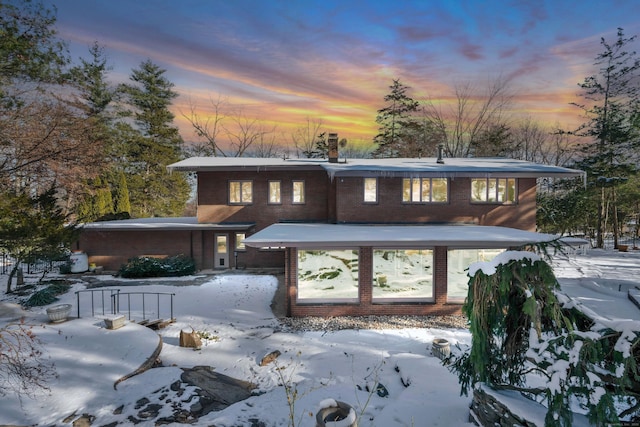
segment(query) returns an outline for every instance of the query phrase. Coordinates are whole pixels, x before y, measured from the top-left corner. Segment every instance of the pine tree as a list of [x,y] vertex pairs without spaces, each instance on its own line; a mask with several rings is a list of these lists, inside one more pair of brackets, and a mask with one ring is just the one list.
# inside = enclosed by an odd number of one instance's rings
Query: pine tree
[[380,125],[378,134],[373,141],[378,146],[374,152],[374,156],[379,157],[406,157],[419,156],[420,153],[413,149],[416,132],[421,126],[414,116],[418,109],[419,103],[410,97],[407,93],[410,88],[400,83],[399,79],[394,79],[393,83],[390,87],[390,93],[385,96],[384,99],[386,106],[378,111],[376,122]]
[[638,159],[635,154],[638,148],[639,130],[636,122],[640,100],[640,62],[635,52],[628,49],[636,37],[626,38],[622,29],[618,29],[616,41],[611,45],[602,37],[603,52],[597,55],[594,64],[598,69],[598,74],[587,77],[579,84],[586,102],[582,104],[573,103],[584,111],[589,120],[575,132],[588,139],[582,146],[583,158],[577,166],[587,171],[588,180],[598,198],[596,233],[596,247],[603,248],[604,225],[607,214],[607,206],[611,204],[614,223],[614,237],[617,243],[619,232],[617,225],[616,183],[612,183],[611,178],[628,176],[635,168]]
[[172,101],[178,94],[172,90],[174,85],[164,76],[165,71],[149,61],[144,61],[138,69],[133,70],[131,77],[133,84],[122,85],[121,89],[131,110],[131,115],[135,123],[135,128],[125,123],[120,127],[125,155],[123,167],[126,175],[131,205],[131,212],[134,217],[169,216],[182,215],[189,195],[189,187],[186,178],[180,174],[169,174],[165,166],[180,160],[183,141],[176,127],[172,124],[174,116],[169,109]]
[[114,210],[117,215],[127,214],[127,216],[130,214],[131,208],[129,197],[129,193],[125,174],[121,170],[118,174],[117,183],[116,187],[115,187],[113,199],[114,199]]

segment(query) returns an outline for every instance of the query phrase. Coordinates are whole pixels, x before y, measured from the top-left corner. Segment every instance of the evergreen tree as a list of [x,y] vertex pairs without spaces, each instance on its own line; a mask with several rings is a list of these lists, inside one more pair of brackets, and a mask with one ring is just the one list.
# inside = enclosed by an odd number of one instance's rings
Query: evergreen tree
[[419,103],[410,97],[407,93],[410,88],[400,83],[399,79],[394,79],[393,83],[390,87],[390,93],[385,96],[384,99],[386,106],[378,111],[376,122],[380,125],[378,134],[373,141],[378,146],[374,152],[374,157],[416,157],[421,154],[414,149],[411,149],[413,145],[412,141],[419,132],[420,125],[414,115],[418,111]]
[[14,260],[14,266],[9,275],[6,292],[11,293],[12,280],[21,262],[28,258],[50,259],[63,253],[77,237],[77,228],[73,225],[69,225],[67,217],[57,203],[54,187],[39,195],[32,196],[24,192],[13,192],[4,194],[0,199],[0,249],[7,252]]
[[610,179],[617,177],[625,177],[634,171],[638,158],[635,154],[638,148],[639,130],[636,124],[638,107],[640,103],[640,60],[636,58],[636,53],[627,49],[636,37],[626,38],[622,29],[618,29],[616,41],[611,45],[602,37],[601,42],[604,51],[597,55],[594,64],[598,69],[598,73],[585,78],[579,85],[586,102],[582,104],[574,104],[584,111],[588,121],[576,132],[589,140],[582,145],[583,159],[577,166],[586,171],[589,183],[598,200],[596,231],[596,247],[603,248],[604,223],[608,213],[606,208],[611,205],[614,222],[614,236],[617,242],[619,231],[617,227],[617,206],[615,202],[616,186]]
[[178,130],[173,124],[174,116],[169,109],[172,101],[177,95],[173,90],[173,84],[164,75],[166,71],[147,60],[131,73],[132,84],[122,85],[121,89],[131,110],[131,116],[135,124],[135,128],[123,122],[120,127],[120,134],[126,138],[122,139],[125,156],[123,167],[126,175],[131,204],[131,213],[133,217],[171,216],[182,215],[189,195],[189,188],[186,178],[181,174],[169,174],[165,166],[181,159],[181,150],[183,142]]
[[114,210],[116,214],[125,214],[129,215],[131,208],[129,197],[129,193],[125,174],[121,171],[118,173],[117,184],[114,190]]

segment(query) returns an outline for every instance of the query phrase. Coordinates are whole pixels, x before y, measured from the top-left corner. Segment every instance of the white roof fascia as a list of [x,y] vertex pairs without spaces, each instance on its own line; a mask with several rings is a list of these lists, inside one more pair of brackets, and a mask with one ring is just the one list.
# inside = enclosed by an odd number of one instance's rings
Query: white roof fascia
[[315,224],[274,224],[245,239],[246,246],[257,247],[337,248],[353,248],[365,246],[388,248],[404,248],[445,246],[457,248],[499,248],[516,247],[528,244],[548,242],[558,239],[559,236],[496,226],[459,225],[369,225]]
[[212,223],[198,223],[196,217],[174,217],[172,218],[146,218],[106,221],[101,221],[82,224],[81,229],[86,230],[105,231],[109,230],[113,231],[126,230],[151,231],[170,230],[246,230],[254,226],[254,223],[235,223],[222,224]]

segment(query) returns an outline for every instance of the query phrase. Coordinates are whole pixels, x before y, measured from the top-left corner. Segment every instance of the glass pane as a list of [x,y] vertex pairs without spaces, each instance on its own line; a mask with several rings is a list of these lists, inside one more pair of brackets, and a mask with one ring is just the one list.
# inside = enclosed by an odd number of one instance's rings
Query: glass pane
[[248,181],[244,182],[242,182],[242,203],[251,203],[252,201],[252,182]]
[[374,300],[385,299],[433,299],[433,251],[425,249],[399,249],[374,249],[373,254],[373,288],[372,295]]
[[499,199],[497,199],[498,185],[497,179],[489,179],[488,182],[488,196],[487,201],[490,202],[495,202]]
[[217,253],[220,254],[226,254],[227,252],[227,236],[223,235],[217,235],[216,237]]
[[246,248],[245,243],[244,245],[244,240],[246,236],[245,233],[236,233],[236,250],[245,250]]
[[507,194],[505,200],[505,202],[514,203],[516,202],[516,180],[512,178],[507,180]]
[[298,300],[333,300],[344,299],[354,300],[358,298],[358,250],[298,250]]
[[364,202],[377,202],[377,178],[364,178]]
[[229,184],[229,199],[230,203],[241,203],[241,199],[240,182],[236,181],[231,181]]
[[304,203],[304,182],[302,181],[294,181],[293,184],[293,203]]
[[448,183],[447,179],[443,178],[436,178],[432,180],[432,202],[447,202],[448,198],[448,192],[447,187]]
[[421,199],[419,199],[423,202],[429,202],[431,198],[430,196],[431,188],[430,183],[430,179],[426,178],[421,180],[422,182]]
[[420,193],[421,195],[420,186],[421,179],[419,178],[413,178],[412,181],[411,200],[412,202],[416,202],[420,201]]
[[281,199],[280,182],[278,181],[270,181],[269,184],[269,203],[281,203]]
[[402,201],[405,202],[410,202],[411,200],[411,181],[412,180],[404,178],[403,181],[402,185],[403,185],[402,191],[403,191],[402,197]]
[[479,179],[473,178],[471,181],[471,200],[474,202],[486,202],[486,188],[487,184],[486,183],[487,179]]

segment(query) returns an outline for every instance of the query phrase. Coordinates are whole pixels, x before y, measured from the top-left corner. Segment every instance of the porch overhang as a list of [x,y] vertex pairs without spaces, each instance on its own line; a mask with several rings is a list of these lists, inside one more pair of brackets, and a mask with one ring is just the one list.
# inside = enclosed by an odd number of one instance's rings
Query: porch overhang
[[111,231],[134,230],[138,231],[187,230],[235,231],[245,231],[255,226],[255,223],[199,223],[196,217],[175,217],[171,218],[143,218],[95,222],[83,224],[81,229],[91,231]]
[[459,225],[359,225],[337,224],[274,224],[245,239],[244,244],[251,247],[272,247],[319,248],[353,248],[362,247],[401,248],[417,248],[443,246],[462,249],[497,248],[509,248],[558,240],[560,236],[527,231],[499,226]]

